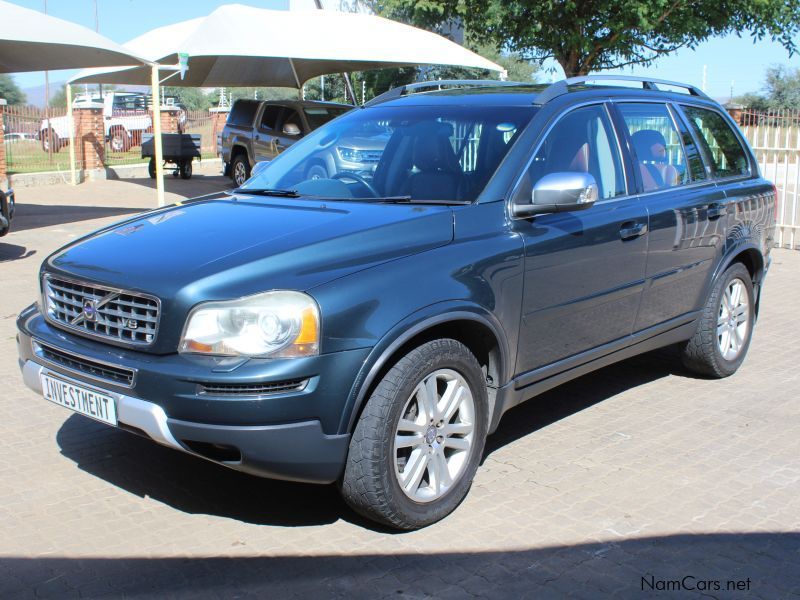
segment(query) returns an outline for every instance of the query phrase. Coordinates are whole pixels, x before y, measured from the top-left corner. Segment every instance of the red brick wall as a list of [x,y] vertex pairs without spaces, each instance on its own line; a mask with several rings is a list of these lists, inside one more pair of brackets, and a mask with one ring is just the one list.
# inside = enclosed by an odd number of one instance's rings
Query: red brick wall
[[175,133],[179,132],[179,120],[180,110],[161,109],[161,123],[162,133]]
[[85,170],[104,169],[105,147],[104,140],[105,134],[102,108],[82,108],[73,110],[73,115],[77,136],[76,155]]

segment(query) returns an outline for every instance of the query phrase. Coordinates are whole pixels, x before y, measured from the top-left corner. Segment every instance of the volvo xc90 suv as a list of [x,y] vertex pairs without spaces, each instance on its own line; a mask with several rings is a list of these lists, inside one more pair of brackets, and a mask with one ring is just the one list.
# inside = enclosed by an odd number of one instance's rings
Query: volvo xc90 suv
[[[774,234],[774,186],[763,178],[745,140],[723,108],[693,87],[646,78],[637,89],[597,76],[571,79],[548,86],[478,82],[434,82],[395,89],[317,129],[287,149],[240,189],[140,214],[70,243],[47,258],[40,269],[41,298],[18,316],[20,364],[26,384],[52,402],[190,454],[259,476],[340,486],[344,498],[359,513],[393,527],[414,530],[451,513],[468,492],[487,439],[508,409],[568,380],[642,352],[676,344],[688,369],[707,377],[732,376],[745,358],[754,328]],[[333,164],[324,177],[308,177],[309,166],[364,130],[386,135],[369,176]]]

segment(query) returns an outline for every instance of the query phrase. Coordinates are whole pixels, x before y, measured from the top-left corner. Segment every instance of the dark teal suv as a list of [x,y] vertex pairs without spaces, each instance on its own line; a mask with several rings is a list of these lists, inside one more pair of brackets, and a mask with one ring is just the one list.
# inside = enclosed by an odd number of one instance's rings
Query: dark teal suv
[[[732,375],[744,360],[754,327],[773,239],[775,190],[760,174],[751,150],[726,112],[694,87],[648,79],[616,84],[609,78],[591,76],[543,86],[481,82],[435,82],[398,88],[328,123],[289,148],[239,189],[141,214],[69,244],[46,259],[41,268],[41,299],[18,316],[20,363],[26,384],[52,402],[176,449],[259,476],[340,485],[345,500],[362,515],[401,529],[420,528],[449,514],[465,496],[480,462],[485,440],[508,409],[566,381],[613,362],[663,346],[678,345],[687,368],[708,378]],[[309,179],[308,166],[356,134],[383,136],[373,172],[344,171]]]

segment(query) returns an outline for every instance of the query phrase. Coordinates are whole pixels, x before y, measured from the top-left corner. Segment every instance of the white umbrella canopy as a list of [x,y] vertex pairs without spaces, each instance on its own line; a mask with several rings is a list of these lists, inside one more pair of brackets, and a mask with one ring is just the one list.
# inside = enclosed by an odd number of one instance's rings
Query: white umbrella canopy
[[0,1],[0,73],[5,73],[128,65],[139,65],[146,62],[124,47],[85,27],[4,1]]
[[[182,81],[177,75],[170,80],[170,85],[201,87],[269,86],[298,88],[309,79],[323,74],[413,65],[447,65],[477,68],[502,72],[502,67],[439,35],[373,15],[319,10],[281,11],[233,4],[219,7],[207,17],[156,29],[129,42],[126,47],[144,52],[146,57],[163,65],[174,65],[178,60],[178,53],[187,53],[189,68]],[[76,83],[107,83],[148,84],[150,75],[147,67],[109,70],[92,69],[78,74],[72,81]],[[158,56],[166,47],[171,49]]]

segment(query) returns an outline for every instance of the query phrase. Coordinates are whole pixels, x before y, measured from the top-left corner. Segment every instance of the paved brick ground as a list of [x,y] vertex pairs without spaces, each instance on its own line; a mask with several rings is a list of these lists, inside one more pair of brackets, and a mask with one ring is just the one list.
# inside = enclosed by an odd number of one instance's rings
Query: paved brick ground
[[[750,355],[738,374],[722,382],[690,377],[666,355],[648,355],[596,372],[510,412],[490,443],[470,495],[453,516],[423,531],[401,534],[379,530],[350,513],[334,489],[261,480],[235,473],[71,414],[36,397],[23,386],[16,365],[13,318],[34,297],[36,268],[48,252],[75,236],[152,203],[153,194],[138,182],[104,182],[81,186],[22,190],[16,231],[0,242],[0,433],[0,597],[308,597],[407,598],[516,597],[680,596],[668,582],[679,578],[700,589],[689,594],[723,598],[780,598],[800,595],[800,430],[797,347],[800,324],[800,253],[776,250]],[[168,182],[173,193],[188,195],[225,187],[223,179],[200,179]],[[748,590],[726,591],[730,579]]]

